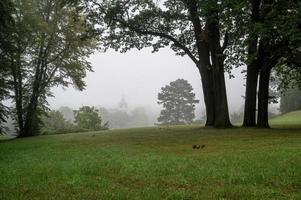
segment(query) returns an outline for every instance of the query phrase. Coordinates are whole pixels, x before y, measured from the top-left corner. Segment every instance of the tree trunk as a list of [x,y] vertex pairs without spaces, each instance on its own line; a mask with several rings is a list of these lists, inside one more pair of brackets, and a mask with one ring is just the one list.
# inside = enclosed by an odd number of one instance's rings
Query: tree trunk
[[259,87],[258,100],[258,112],[257,123],[257,127],[262,128],[269,128],[268,115],[268,110],[269,90],[269,86],[270,74],[271,70],[270,66],[264,65],[260,73]]
[[214,127],[219,128],[225,128],[230,127],[232,126],[229,117],[228,105],[226,89],[225,80],[224,75],[223,64],[218,68],[220,69],[215,69],[213,70],[214,84],[214,90],[215,110],[215,114]]
[[202,27],[198,12],[199,12],[198,4],[197,0],[191,0],[186,2],[188,8],[190,13],[192,24],[193,22],[194,31],[196,42],[197,49],[199,57],[199,61],[200,62],[196,63],[200,73],[201,77],[203,93],[206,110],[206,116],[207,118],[205,126],[210,127],[214,126],[215,115],[214,110],[214,102],[213,83],[213,79],[212,70],[210,62],[210,53],[209,44],[205,36],[204,31]]
[[[259,73],[258,58],[255,59],[255,55],[259,56],[257,46],[258,48],[258,35],[259,34],[255,33],[254,34],[250,33],[249,39],[248,50],[248,55],[249,63],[247,67],[247,76],[246,87],[245,100],[244,117],[243,126],[248,127],[255,127],[256,125],[256,101],[257,95],[258,77]],[[260,22],[260,11],[259,13],[261,1],[259,0],[249,0],[251,4],[252,8],[251,9],[251,19],[252,29],[255,29],[256,23]]]
[[208,29],[209,46],[210,48],[212,64],[213,83],[214,99],[214,117],[215,115],[214,123],[214,127],[219,128],[226,128],[232,126],[229,117],[228,105],[226,87],[224,73],[224,62],[225,56],[223,53],[224,50],[221,46],[220,41],[219,16],[218,11],[213,8],[209,13],[206,24]]
[[246,93],[245,98],[244,117],[243,126],[246,127],[255,127],[256,125],[256,107],[257,91],[258,79],[259,71],[257,65],[256,67],[256,63],[251,63],[253,64],[248,65],[247,70]]
[[[214,125],[215,118],[214,97],[213,86],[212,81],[213,83],[212,77],[213,79],[212,70],[205,66],[204,67],[205,63],[203,66],[199,66],[198,68],[200,72],[201,76],[203,93],[206,110],[206,117],[207,117],[205,126],[208,127],[213,127]],[[209,65],[210,64],[206,65],[209,66]]]

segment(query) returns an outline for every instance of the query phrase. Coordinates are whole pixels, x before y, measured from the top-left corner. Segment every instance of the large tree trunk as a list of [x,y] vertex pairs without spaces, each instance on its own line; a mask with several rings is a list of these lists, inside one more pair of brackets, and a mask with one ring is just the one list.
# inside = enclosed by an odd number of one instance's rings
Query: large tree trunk
[[21,62],[21,52],[17,52],[16,54],[12,54],[11,57],[12,61],[11,66],[11,70],[13,79],[14,99],[16,106],[16,118],[18,129],[18,137],[23,137],[26,135],[26,131],[24,129],[24,125],[23,112],[24,114],[23,105],[23,85],[22,81]]
[[243,126],[248,127],[255,127],[256,125],[256,106],[258,78],[259,72],[258,67],[257,67],[255,62],[247,66],[247,74],[246,89],[245,102],[244,113],[244,117]]
[[189,10],[194,29],[194,31],[199,58],[199,62],[196,63],[198,68],[201,75],[202,85],[203,92],[206,109],[206,116],[207,118],[205,126],[210,127],[214,126],[215,116],[214,107],[215,107],[214,103],[213,78],[212,70],[210,62],[210,53],[209,44],[204,33],[199,16],[198,12],[199,12],[197,0],[191,0],[186,2]]
[[[194,29],[196,44],[198,52],[199,58],[199,62],[198,67],[201,74],[203,89],[204,97],[206,108],[207,119],[206,126],[223,127],[230,127],[231,125],[229,118],[226,90],[224,75],[223,63],[224,59],[219,56],[223,54],[220,46],[219,27],[218,11],[213,11],[212,14],[214,15],[208,14],[209,28],[209,36],[207,30],[204,31],[200,21],[199,14],[198,0],[189,0],[191,1],[186,1],[190,14]],[[211,66],[210,59],[210,53],[211,51],[212,60],[215,60]]]
[[229,116],[227,96],[225,80],[224,73],[224,60],[225,58],[223,52],[224,51],[221,46],[220,41],[219,16],[218,11],[214,8],[210,12],[206,22],[208,30],[209,45],[211,54],[212,66],[213,80],[214,102],[215,114],[214,127],[219,128],[226,128],[232,126],[230,122]]
[[205,66],[199,66],[198,68],[200,72],[201,76],[203,93],[206,110],[206,117],[207,117],[205,126],[208,127],[212,127],[214,126],[215,118],[215,114],[214,97],[213,86],[212,81],[213,83],[212,77],[213,79],[212,70]]
[[219,69],[214,69],[213,71],[214,83],[214,90],[215,110],[215,114],[214,127],[219,128],[225,128],[230,127],[232,126],[230,122],[229,116],[228,105],[226,89],[223,65],[221,65]]
[[269,88],[270,74],[271,70],[270,66],[264,65],[260,72],[259,88],[258,99],[258,112],[257,123],[257,127],[262,128],[269,128],[268,118],[268,114],[269,94]]
[[[255,59],[255,55],[259,56],[257,50],[258,52],[257,46],[258,48],[258,37],[257,33],[252,34],[251,32],[249,38],[248,51],[248,55],[249,63],[247,67],[247,76],[246,87],[245,100],[244,117],[243,126],[248,127],[252,127],[256,126],[256,99],[257,95],[258,77],[259,73],[258,58]],[[252,6],[251,11],[251,23],[254,29],[256,25],[260,20],[260,11],[259,13],[261,1],[259,0],[250,0],[251,6]]]

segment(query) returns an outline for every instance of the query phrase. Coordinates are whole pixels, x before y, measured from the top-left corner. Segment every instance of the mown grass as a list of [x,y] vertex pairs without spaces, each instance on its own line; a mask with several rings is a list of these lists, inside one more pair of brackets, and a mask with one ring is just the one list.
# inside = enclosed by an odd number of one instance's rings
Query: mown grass
[[[191,127],[180,127],[148,128],[58,135],[44,136],[6,141],[0,142],[0,199],[117,199],[207,199],[301,199],[301,129],[279,129],[267,130],[238,128],[221,130],[207,129],[195,126]],[[205,148],[201,150],[192,149],[192,144],[206,144]]]
[[273,127],[280,128],[291,128],[300,127],[301,123],[301,111],[294,111],[296,112],[292,112],[281,115],[270,120],[270,122]]

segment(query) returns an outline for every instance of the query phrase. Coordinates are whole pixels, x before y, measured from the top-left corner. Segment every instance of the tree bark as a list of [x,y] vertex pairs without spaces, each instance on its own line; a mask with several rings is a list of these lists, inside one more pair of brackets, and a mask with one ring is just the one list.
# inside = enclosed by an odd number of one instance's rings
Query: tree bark
[[219,128],[224,128],[231,127],[232,125],[229,118],[228,103],[227,98],[225,81],[223,68],[219,68],[219,70],[215,70],[213,71],[214,81],[214,88],[215,108],[215,114],[214,127]]
[[213,79],[212,70],[209,69],[209,62],[207,65],[208,66],[207,68],[205,63],[201,66],[198,66],[201,76],[202,86],[204,99],[206,110],[206,117],[207,117],[205,126],[208,127],[213,127],[214,125],[215,119],[215,115],[214,96],[213,88],[212,81],[213,83],[212,77]]
[[269,92],[269,84],[271,69],[271,67],[265,64],[261,70],[260,73],[259,87],[258,100],[258,110],[257,123],[257,127],[262,128],[269,128],[268,116]]
[[209,13],[206,24],[207,24],[210,50],[211,54],[212,66],[214,98],[214,110],[215,116],[214,123],[214,127],[219,128],[226,128],[232,126],[230,120],[229,116],[227,96],[225,80],[224,73],[224,63],[225,57],[223,53],[223,49],[220,44],[220,40],[219,17],[218,12],[214,7]]
[[258,80],[259,72],[258,67],[256,62],[253,62],[253,63],[247,66],[247,74],[246,89],[245,102],[244,113],[244,117],[243,126],[246,127],[255,127],[256,125],[256,106],[257,92]]
[[[256,107],[257,91],[259,71],[258,60],[258,56],[260,56],[257,51],[258,51],[257,46],[258,48],[258,34],[254,35],[255,34],[250,33],[249,39],[248,50],[248,57],[249,63],[247,67],[247,74],[246,87],[245,100],[244,115],[243,126],[246,127],[255,127],[256,125]],[[260,11],[259,13],[261,1],[259,0],[250,0],[251,6],[252,6],[251,11],[251,23],[254,29],[255,24],[260,21]],[[257,55],[257,58],[254,57]]]

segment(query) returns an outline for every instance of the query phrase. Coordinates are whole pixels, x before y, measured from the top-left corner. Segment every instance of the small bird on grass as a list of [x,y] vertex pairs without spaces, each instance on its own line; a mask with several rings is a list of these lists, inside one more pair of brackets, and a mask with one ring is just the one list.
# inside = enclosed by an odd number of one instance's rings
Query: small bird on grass
[[195,144],[191,147],[194,149],[201,149],[205,148],[205,145],[203,144]]

